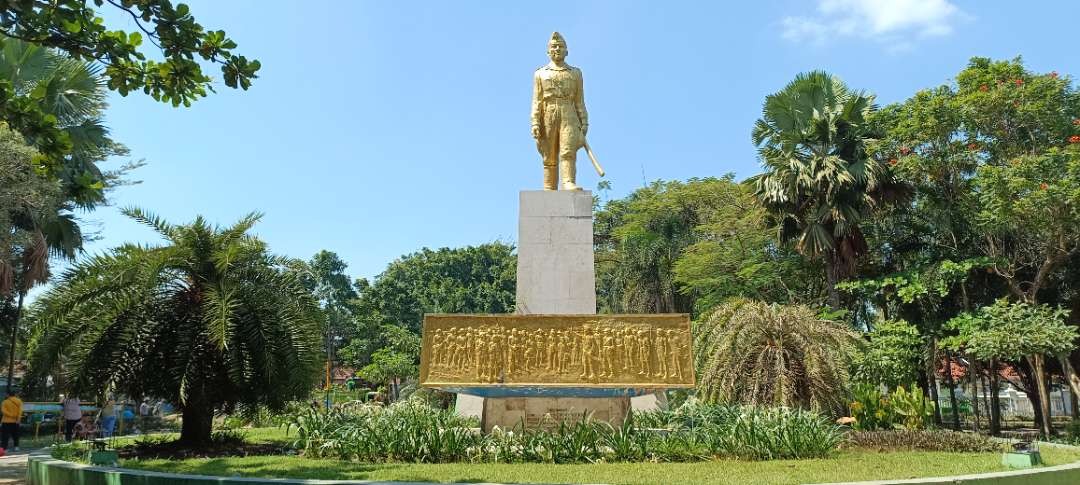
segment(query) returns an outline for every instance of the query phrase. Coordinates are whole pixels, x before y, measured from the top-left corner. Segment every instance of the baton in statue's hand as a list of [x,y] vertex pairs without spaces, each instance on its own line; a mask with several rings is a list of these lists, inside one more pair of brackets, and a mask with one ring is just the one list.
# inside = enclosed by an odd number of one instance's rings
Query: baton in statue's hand
[[582,141],[584,141],[583,145],[586,152],[594,168],[600,177],[604,177],[605,173],[603,169],[600,165],[593,153],[586,139]]

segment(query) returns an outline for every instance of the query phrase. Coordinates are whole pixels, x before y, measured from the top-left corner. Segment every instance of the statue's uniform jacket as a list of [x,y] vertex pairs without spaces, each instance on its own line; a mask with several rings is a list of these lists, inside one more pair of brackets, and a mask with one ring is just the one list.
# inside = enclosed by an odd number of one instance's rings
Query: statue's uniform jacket
[[538,148],[542,156],[545,169],[545,186],[554,184],[554,172],[559,161],[563,163],[561,168],[563,181],[575,182],[576,176],[576,151],[584,145],[584,131],[588,125],[588,115],[584,103],[582,74],[580,69],[567,65],[563,67],[548,64],[535,71],[531,116],[531,125],[540,129]]

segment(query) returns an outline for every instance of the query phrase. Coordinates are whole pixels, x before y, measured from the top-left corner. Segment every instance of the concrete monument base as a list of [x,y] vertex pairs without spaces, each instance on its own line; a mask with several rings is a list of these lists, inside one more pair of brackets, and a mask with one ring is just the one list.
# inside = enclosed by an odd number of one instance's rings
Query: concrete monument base
[[[519,222],[516,300],[516,314],[596,314],[596,303],[593,234],[593,199],[590,191],[521,191],[519,198]],[[494,428],[549,427],[563,421],[579,421],[588,414],[592,419],[620,424],[632,408],[636,411],[655,410],[667,402],[661,393],[632,397],[587,397],[572,395],[553,397],[548,389],[534,397],[483,397],[466,394],[458,394],[455,408],[460,415],[479,417],[485,432]]]
[[481,425],[484,432],[489,432],[497,426],[501,429],[553,429],[563,422],[574,423],[583,420],[586,416],[595,421],[604,421],[618,427],[624,421],[630,408],[630,397],[603,398],[570,397],[515,397],[511,398],[484,398],[484,409]]

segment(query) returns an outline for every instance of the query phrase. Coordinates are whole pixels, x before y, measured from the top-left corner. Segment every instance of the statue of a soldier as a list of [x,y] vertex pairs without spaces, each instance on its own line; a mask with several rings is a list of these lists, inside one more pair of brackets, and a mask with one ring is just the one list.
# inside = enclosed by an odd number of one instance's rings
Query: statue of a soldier
[[551,62],[535,71],[531,116],[531,131],[543,160],[545,190],[557,190],[557,182],[561,171],[562,190],[582,190],[576,183],[576,156],[578,149],[585,145],[585,136],[588,130],[588,115],[584,103],[582,74],[580,70],[565,63],[567,52],[566,42],[559,33],[554,32],[548,44],[548,52]]

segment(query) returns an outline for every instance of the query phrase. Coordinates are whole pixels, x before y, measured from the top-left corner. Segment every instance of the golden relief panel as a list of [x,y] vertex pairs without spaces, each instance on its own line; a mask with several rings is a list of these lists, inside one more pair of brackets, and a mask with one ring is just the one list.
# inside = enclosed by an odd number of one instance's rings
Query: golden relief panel
[[428,387],[472,385],[583,385],[628,387],[692,387],[694,383],[689,316],[685,314],[639,315],[442,315],[425,315],[422,335],[421,384]]

